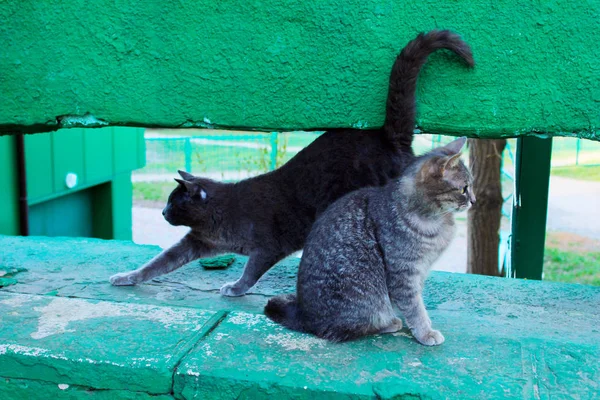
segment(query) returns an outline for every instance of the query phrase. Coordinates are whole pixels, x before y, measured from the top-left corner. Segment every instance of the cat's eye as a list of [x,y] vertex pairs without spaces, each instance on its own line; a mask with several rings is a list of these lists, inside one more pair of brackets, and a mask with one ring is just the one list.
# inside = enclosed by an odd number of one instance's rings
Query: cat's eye
[[462,194],[466,194],[468,189],[468,185],[465,185],[462,189]]

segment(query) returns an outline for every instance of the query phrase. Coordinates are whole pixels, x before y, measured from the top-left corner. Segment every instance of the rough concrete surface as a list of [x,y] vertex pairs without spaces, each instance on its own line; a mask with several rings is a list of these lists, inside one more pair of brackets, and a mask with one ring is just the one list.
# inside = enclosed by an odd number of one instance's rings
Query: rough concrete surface
[[161,250],[155,246],[140,246],[128,242],[88,239],[0,237],[1,249],[0,270],[9,270],[14,282],[0,289],[0,399],[42,398],[149,398],[248,398],[346,398],[437,398],[462,399],[509,398],[537,399],[566,398],[596,399],[600,383],[600,287],[527,281],[433,272],[426,284],[425,301],[434,325],[445,334],[446,343],[431,349],[417,344],[406,329],[396,334],[372,336],[351,343],[333,344],[274,325],[261,314],[269,295],[294,291],[297,259],[289,258],[271,270],[249,295],[239,298],[222,298],[217,292],[221,284],[239,276],[245,260],[239,257],[229,268],[207,270],[196,263],[137,287],[111,287],[107,279],[113,273],[138,267]]

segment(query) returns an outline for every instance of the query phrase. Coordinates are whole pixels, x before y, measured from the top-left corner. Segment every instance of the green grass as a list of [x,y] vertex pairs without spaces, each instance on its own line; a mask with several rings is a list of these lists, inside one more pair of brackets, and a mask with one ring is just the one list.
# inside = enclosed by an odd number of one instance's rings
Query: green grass
[[544,280],[568,283],[577,283],[600,286],[600,252],[584,253],[570,252],[554,248],[546,248],[545,252],[544,269]]
[[161,202],[166,204],[168,197],[172,190],[176,188],[177,183],[173,181],[167,181],[163,182],[133,182],[133,201],[136,202],[142,201]]
[[551,173],[553,175],[575,179],[581,180],[594,181],[600,181],[600,166],[574,166],[570,167],[560,167],[552,168]]

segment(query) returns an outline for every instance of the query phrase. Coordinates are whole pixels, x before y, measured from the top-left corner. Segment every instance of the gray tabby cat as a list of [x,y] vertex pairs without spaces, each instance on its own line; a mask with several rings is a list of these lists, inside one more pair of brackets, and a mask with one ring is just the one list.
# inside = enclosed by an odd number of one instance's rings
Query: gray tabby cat
[[401,311],[414,337],[423,345],[438,345],[444,342],[444,335],[433,329],[422,299],[423,286],[430,267],[451,241],[455,230],[453,213],[468,209],[475,201],[472,188],[472,176],[459,157],[467,138],[461,138],[417,158],[405,171],[401,177],[381,187],[364,188],[348,194],[331,205],[316,222],[308,237],[299,268],[296,295],[284,295],[270,299],[264,313],[271,319],[291,329],[309,333],[334,341],[346,341],[370,334],[395,332],[401,329],[403,323],[394,313],[394,305]]

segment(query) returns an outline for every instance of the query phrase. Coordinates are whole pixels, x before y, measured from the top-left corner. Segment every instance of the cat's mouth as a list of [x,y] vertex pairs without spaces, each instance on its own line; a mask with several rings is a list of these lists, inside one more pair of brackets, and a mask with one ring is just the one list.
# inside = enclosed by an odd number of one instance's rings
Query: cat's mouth
[[458,206],[457,211],[465,211],[471,208],[471,204],[469,203],[465,204],[462,204]]

